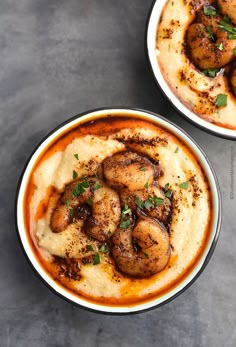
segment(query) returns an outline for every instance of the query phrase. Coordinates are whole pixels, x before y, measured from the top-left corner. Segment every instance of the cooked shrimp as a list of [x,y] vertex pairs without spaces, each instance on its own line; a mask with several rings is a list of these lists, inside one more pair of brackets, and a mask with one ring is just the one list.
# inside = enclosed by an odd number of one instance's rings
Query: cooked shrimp
[[167,224],[169,220],[171,212],[171,204],[170,199],[166,198],[164,192],[155,184],[150,186],[146,189],[138,190],[130,192],[129,190],[123,189],[120,193],[121,200],[121,204],[123,207],[126,203],[132,211],[136,212],[138,208],[145,212],[145,214],[153,218],[155,218],[162,222],[162,223]]
[[[51,228],[53,232],[60,232],[66,229],[67,226],[77,218],[81,219],[85,219],[85,232],[89,235],[100,241],[107,240],[114,232],[118,224],[120,217],[120,206],[119,197],[117,193],[97,178],[89,177],[84,181],[78,180],[66,186],[65,191],[63,194],[51,216]],[[91,215],[88,214],[88,206],[91,206]]]
[[[227,32],[222,31],[216,24],[216,19],[209,19],[205,19],[205,25],[207,22],[207,20],[211,21],[211,24],[205,26],[203,23],[193,23],[189,28],[187,32],[187,42],[190,50],[190,54],[193,61],[200,69],[220,68],[227,64],[233,60],[235,56],[233,51],[236,46],[236,40],[229,40]],[[209,27],[211,28],[212,34],[216,37],[216,41],[213,40],[209,32]]]
[[224,15],[228,15],[231,18],[232,22],[236,24],[236,1],[234,0],[217,0],[219,6],[221,11]]
[[160,172],[159,165],[155,165],[146,157],[129,151],[127,152],[118,153],[104,160],[103,165],[104,171],[104,175],[108,183],[111,187],[120,188],[126,187],[131,191],[144,188],[145,184],[150,185],[152,184],[155,178],[159,176]]
[[142,278],[148,277],[163,270],[167,264],[170,256],[170,244],[168,232],[156,222],[149,218],[143,219],[139,218],[135,226],[130,226],[126,229],[118,228],[112,238],[113,247],[112,248],[112,253],[116,264],[120,271],[131,276]]

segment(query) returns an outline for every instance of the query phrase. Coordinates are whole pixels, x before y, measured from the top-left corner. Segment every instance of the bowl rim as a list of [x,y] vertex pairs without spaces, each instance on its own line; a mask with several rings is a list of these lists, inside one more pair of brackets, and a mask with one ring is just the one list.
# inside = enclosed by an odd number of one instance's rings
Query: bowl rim
[[[155,11],[158,6],[160,13],[168,0],[153,0],[147,17],[145,29],[145,53],[147,62],[152,75],[156,85],[163,95],[179,114],[185,119],[195,126],[208,133],[225,139],[232,140],[236,140],[236,130],[234,130],[218,126],[212,123],[205,120],[190,110],[178,100],[177,96],[172,92],[168,84],[165,80],[161,81],[155,72],[155,67],[153,63],[154,59],[155,58],[151,58],[152,54],[150,46],[150,42],[152,34],[150,27],[151,22],[155,16]],[[163,83],[168,92],[164,91],[161,85]],[[179,103],[179,106],[177,106],[175,102]],[[184,108],[182,110],[178,107]],[[156,30],[155,32],[155,38],[156,36]],[[156,68],[158,65],[156,62]],[[192,117],[197,118],[193,119]]]
[[[117,316],[137,314],[155,309],[173,300],[185,291],[193,284],[203,271],[208,263],[214,251],[219,237],[222,217],[222,204],[219,183],[213,167],[210,161],[200,146],[187,132],[177,125],[160,115],[153,112],[142,109],[123,106],[118,106],[114,107],[105,107],[92,109],[82,112],[75,116],[69,118],[57,126],[47,134],[43,138],[33,150],[25,164],[19,178],[16,191],[15,200],[15,225],[18,239],[24,254],[28,262],[33,270],[40,279],[53,293],[70,303],[87,311],[93,312],[106,315],[117,315]],[[189,141],[187,144],[193,151],[195,145],[199,152],[196,155],[199,160],[199,153],[205,162],[204,164],[208,167],[209,171],[212,176],[212,182],[204,167],[205,173],[207,176],[211,189],[215,188],[215,197],[217,201],[218,210],[216,211],[214,219],[216,218],[215,225],[215,231],[212,225],[210,233],[214,236],[210,243],[210,246],[205,256],[204,253],[199,260],[199,262],[203,259],[201,266],[190,280],[188,280],[189,274],[186,278],[188,282],[179,288],[184,281],[180,282],[176,287],[168,292],[169,293],[176,289],[176,292],[164,300],[159,303],[152,305],[153,300],[145,302],[148,307],[139,309],[139,305],[125,306],[108,306],[97,304],[93,304],[99,308],[93,308],[86,306],[87,301],[82,299],[83,303],[79,303],[72,300],[65,295],[57,291],[39,272],[30,259],[30,257],[26,250],[21,237],[21,232],[26,233],[24,225],[20,227],[24,231],[21,231],[18,222],[18,202],[23,179],[27,169],[34,155],[39,149],[44,142],[59,130],[63,129],[67,125],[74,121],[78,120],[82,117],[95,113],[104,112],[104,114],[98,118],[102,118],[106,114],[115,112],[118,113],[119,111],[126,112],[133,112],[133,117],[150,116],[158,126],[158,119],[170,126],[177,129],[179,133],[177,133],[171,129],[167,128],[167,130],[172,131],[178,137],[180,132]],[[35,258],[40,267],[42,266],[36,256]],[[190,276],[194,272],[195,268],[190,272]],[[125,307],[128,311],[121,311]],[[150,121],[150,117],[146,119]],[[103,307],[102,311],[99,307]],[[111,309],[106,311],[106,308]],[[186,139],[180,138],[184,141]],[[25,190],[23,189],[23,195]]]

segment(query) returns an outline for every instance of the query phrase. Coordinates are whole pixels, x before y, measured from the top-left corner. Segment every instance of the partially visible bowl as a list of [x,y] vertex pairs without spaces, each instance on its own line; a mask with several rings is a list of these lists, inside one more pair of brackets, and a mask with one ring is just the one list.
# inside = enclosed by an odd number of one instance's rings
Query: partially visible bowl
[[[195,125],[206,131],[225,138],[232,139],[236,139],[236,100],[226,79],[221,72],[214,78],[207,77],[197,69],[191,61],[186,53],[186,30],[195,17],[194,7],[204,4],[198,1],[184,2],[180,0],[173,1],[169,0],[154,1],[148,17],[146,29],[146,51],[148,62],[155,80],[163,93],[172,104],[181,114]],[[218,95],[228,95],[227,107],[218,107],[216,100]],[[157,47],[157,31],[161,22],[163,32],[159,35],[164,39],[159,38],[159,42],[162,41],[161,48]],[[166,16],[162,15],[165,11]],[[227,117],[231,118],[229,122]]]
[[[16,221],[20,241],[26,256],[35,271],[48,287],[63,298],[86,309],[101,313],[116,314],[128,314],[142,312],[159,306],[173,299],[181,293],[193,283],[203,270],[208,262],[214,250],[219,234],[221,219],[221,204],[219,188],[215,174],[209,161],[199,146],[190,136],[177,126],[158,115],[151,112],[137,109],[123,108],[102,109],[89,111],[68,120],[59,126],[46,136],[34,151],[28,161],[20,179],[17,193],[16,204]],[[32,205],[27,205],[27,200],[32,193],[29,189],[36,189],[28,185],[30,181],[42,157],[60,138],[74,129],[86,123],[91,125],[102,119],[108,124],[118,117],[120,122],[127,117],[131,120],[133,125],[138,124],[142,121],[150,122],[154,126],[160,127],[163,134],[169,133],[169,138],[173,137],[180,144],[180,148],[171,147],[171,153],[176,157],[180,154],[183,161],[187,160],[187,152],[192,153],[203,174],[204,179],[210,191],[209,211],[208,212],[210,220],[204,235],[204,242],[197,251],[193,259],[190,267],[186,265],[186,270],[170,288],[159,293],[161,295],[153,296],[151,294],[148,300],[143,301],[139,299],[136,303],[129,302],[129,300],[120,305],[116,304],[114,300],[107,304],[102,301],[95,302],[61,285],[60,281],[54,279],[44,262],[37,252],[38,242],[34,243],[33,236],[32,237],[35,214],[31,211]],[[130,281],[125,279],[126,294],[123,290],[123,294],[128,295],[134,291],[133,287],[138,283],[135,279]],[[155,138],[160,147],[160,153],[165,152],[168,144],[159,142],[160,138]],[[198,199],[199,195],[193,179],[193,183],[191,183],[190,191]],[[45,176],[49,181],[53,175],[44,167],[40,174]],[[178,170],[176,166],[171,169],[177,175]],[[92,283],[96,288],[96,283],[99,279],[95,279]],[[147,284],[149,280],[144,279],[142,283]],[[46,198],[41,206],[45,207]],[[168,156],[169,163],[168,168],[172,161]],[[178,255],[174,260],[174,264],[178,259]],[[184,187],[183,197],[187,187]],[[43,213],[43,209],[40,209],[40,213]],[[70,157],[74,157],[73,153]],[[205,214],[205,211],[200,212]]]

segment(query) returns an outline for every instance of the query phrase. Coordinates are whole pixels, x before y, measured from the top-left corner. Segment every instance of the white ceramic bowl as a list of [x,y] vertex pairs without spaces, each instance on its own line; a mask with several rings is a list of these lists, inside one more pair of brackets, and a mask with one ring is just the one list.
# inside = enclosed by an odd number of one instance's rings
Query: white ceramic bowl
[[[199,146],[193,139],[177,126],[160,116],[150,112],[142,110],[126,108],[119,108],[107,109],[102,109],[89,111],[68,120],[59,126],[48,135],[42,141],[34,151],[28,161],[20,179],[17,193],[16,204],[16,220],[19,237],[25,254],[33,268],[43,281],[57,294],[75,304],[87,309],[102,313],[117,314],[129,314],[144,311],[158,306],[169,301],[174,298],[182,292],[197,278],[208,262],[212,254],[216,244],[219,232],[221,219],[221,207],[220,194],[217,180],[211,165],[203,152]],[[35,163],[43,151],[57,138],[68,129],[83,122],[106,116],[107,114],[133,116],[147,119],[175,134],[179,138],[188,145],[195,155],[205,172],[206,176],[209,181],[213,202],[213,221],[209,239],[205,250],[202,256],[194,268],[177,287],[165,294],[151,301],[128,307],[107,306],[100,304],[95,304],[87,301],[77,296],[65,289],[51,278],[35,255],[28,237],[26,230],[24,216],[24,197],[28,180]]]
[[160,68],[157,61],[156,54],[156,34],[162,11],[167,1],[168,0],[158,0],[154,1],[149,14],[147,22],[146,31],[146,50],[148,62],[155,79],[155,80],[163,93],[167,98],[180,113],[182,115],[199,127],[218,136],[230,139],[236,139],[236,130],[229,129],[218,126],[203,119],[195,113],[186,107],[173,92],[166,81],[163,76]]

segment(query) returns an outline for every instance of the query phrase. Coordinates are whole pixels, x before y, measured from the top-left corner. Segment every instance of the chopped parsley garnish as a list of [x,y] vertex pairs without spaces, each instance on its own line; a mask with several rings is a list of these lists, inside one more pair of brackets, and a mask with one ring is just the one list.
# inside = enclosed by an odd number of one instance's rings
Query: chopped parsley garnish
[[144,186],[144,188],[148,189],[149,185],[147,181]]
[[215,78],[213,77],[217,77],[216,76],[220,70],[220,69],[215,68],[215,69],[212,68],[211,70],[210,68],[208,69],[202,70],[202,73],[207,76]]
[[109,229],[108,234],[110,237],[112,234],[112,233]]
[[146,171],[146,167],[142,167],[141,166],[140,171]]
[[78,173],[74,170],[73,171],[73,179],[76,179],[78,177]]
[[136,196],[134,200],[136,204],[140,209],[145,209],[143,208],[150,210],[148,209],[152,208],[156,206],[159,206],[164,204],[164,199],[160,197],[158,197],[154,195],[155,196],[150,196],[143,202],[137,197]]
[[143,252],[144,256],[148,259],[149,259],[149,255],[147,253]]
[[211,27],[209,26],[206,27],[206,28],[208,32],[209,36],[209,38],[212,38],[210,39],[215,40],[215,38]]
[[148,198],[145,202],[144,200],[144,207],[148,210],[153,207],[153,201],[152,203],[151,199]]
[[94,247],[92,245],[88,245],[87,247],[89,251],[94,251]]
[[130,226],[131,222],[129,219],[125,221],[124,220],[121,224],[120,222],[120,228],[126,229]]
[[99,184],[96,184],[94,188],[94,192],[95,191],[99,189],[103,188],[103,186]]
[[219,107],[223,107],[227,106],[227,95],[223,94],[218,94],[216,98],[216,105]]
[[84,182],[78,183],[75,187],[75,188],[72,192],[71,194],[73,198],[74,197],[75,197],[80,195],[85,192],[85,189],[88,188],[89,188],[89,183],[86,181],[82,181]]
[[179,147],[176,147],[175,152],[173,153],[178,153],[179,149]]
[[128,205],[126,204],[125,204],[122,210],[121,215],[122,220],[127,214],[130,215],[132,214],[132,212]]
[[233,49],[234,55],[236,55],[236,48]]
[[216,48],[221,51],[223,51],[223,43],[222,42],[219,44],[215,44]]
[[67,207],[69,207],[71,202],[70,201],[69,199],[66,199],[66,203]]
[[156,206],[160,206],[164,204],[164,199],[160,197],[154,196],[153,199],[155,207]]
[[109,251],[109,249],[108,249],[106,244],[104,244],[99,248],[99,252],[104,253],[110,252]]
[[96,255],[95,253],[93,264],[94,265],[100,264],[100,256],[98,252]]
[[185,181],[185,182],[179,184],[179,187],[183,189],[188,189],[189,185],[189,181]]
[[91,198],[89,198],[87,202],[91,207],[93,204],[93,199]]
[[136,205],[141,209],[143,208],[143,203],[136,195],[134,199]]
[[227,23],[232,24],[232,20],[231,19],[228,15],[224,15],[223,20],[223,21]]
[[79,159],[79,158],[78,154],[74,154],[74,156],[78,161]]
[[74,208],[71,208],[70,211],[70,217],[73,218],[74,218],[75,214],[75,212]]
[[204,6],[203,9],[203,13],[207,16],[212,16],[210,17],[215,16],[216,16],[217,13],[215,8],[211,6]]
[[224,20],[219,22],[218,27],[224,31],[228,32],[228,38],[232,40],[235,40],[236,38],[236,28],[234,28],[231,24],[226,22],[226,20],[225,22]]
[[165,196],[170,199],[172,197],[173,191],[170,189],[169,189],[165,192]]
[[120,223],[120,227],[125,229],[129,227],[131,223],[130,217],[128,217],[132,215],[132,211],[127,204],[125,204],[121,212],[121,218],[122,222]]
[[167,183],[164,188],[165,196],[170,199],[173,193],[171,189],[169,189],[169,183]]

